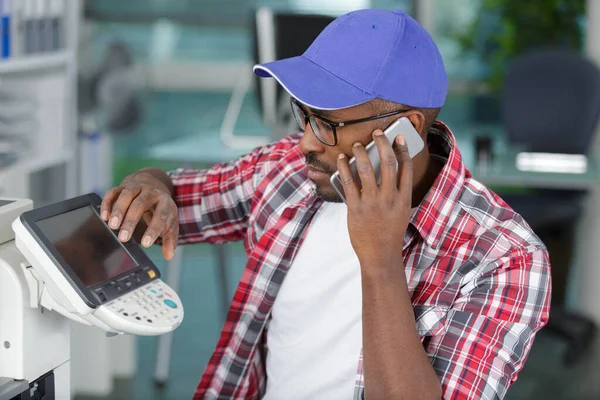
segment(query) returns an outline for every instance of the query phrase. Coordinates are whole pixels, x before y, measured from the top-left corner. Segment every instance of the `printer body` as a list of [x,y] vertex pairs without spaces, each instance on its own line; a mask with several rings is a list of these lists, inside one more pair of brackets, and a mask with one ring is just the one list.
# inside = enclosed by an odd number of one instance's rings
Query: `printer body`
[[99,217],[98,212],[101,200],[97,195],[90,194],[36,209],[29,199],[0,199],[0,400],[70,400],[70,320],[101,329],[109,336],[128,334],[153,336],[171,332],[181,324],[183,317],[183,307],[178,295],[160,280],[160,273],[137,242],[121,243],[116,234]]

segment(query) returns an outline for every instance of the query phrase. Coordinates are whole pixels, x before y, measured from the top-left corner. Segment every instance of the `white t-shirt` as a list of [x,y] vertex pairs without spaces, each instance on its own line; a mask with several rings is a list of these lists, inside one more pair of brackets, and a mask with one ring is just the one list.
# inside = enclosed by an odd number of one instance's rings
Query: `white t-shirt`
[[343,400],[352,399],[359,357],[362,346],[362,293],[359,261],[351,245],[347,227],[347,206],[342,203],[324,203],[318,211],[276,297],[272,310],[272,317],[267,334],[267,379],[266,400],[321,400]]

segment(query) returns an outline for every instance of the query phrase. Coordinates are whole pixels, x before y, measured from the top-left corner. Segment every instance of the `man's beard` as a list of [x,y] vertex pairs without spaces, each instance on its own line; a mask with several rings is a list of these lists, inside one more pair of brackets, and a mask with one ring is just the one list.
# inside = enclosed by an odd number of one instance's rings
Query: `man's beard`
[[[320,184],[316,184],[315,192],[318,198],[326,202],[342,203],[343,201],[337,193],[329,183],[327,186],[321,186]],[[319,170],[321,170],[330,175],[334,174],[338,170],[333,170],[326,164],[322,162],[317,158],[316,154],[311,152],[305,155],[305,159],[306,165],[311,166]]]
[[343,200],[331,186],[328,187],[329,190],[321,188],[318,184],[316,186],[315,193],[317,197],[326,202],[339,203],[343,203]]

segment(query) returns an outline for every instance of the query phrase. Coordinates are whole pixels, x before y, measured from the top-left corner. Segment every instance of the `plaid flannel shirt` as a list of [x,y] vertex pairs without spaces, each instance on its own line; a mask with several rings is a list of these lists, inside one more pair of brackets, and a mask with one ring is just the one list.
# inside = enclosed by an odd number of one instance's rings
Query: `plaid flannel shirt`
[[[448,159],[433,186],[412,216],[403,244],[405,273],[414,310],[416,329],[442,385],[444,399],[502,399],[524,365],[536,333],[548,321],[550,296],[550,266],[546,249],[524,220],[499,197],[473,178],[463,163],[452,133],[444,124],[437,122],[430,132],[428,145],[431,152]],[[259,399],[266,388],[265,355],[267,350],[266,335],[271,310],[279,289],[321,202],[314,194],[314,185],[306,176],[305,159],[298,146],[302,134],[298,134],[258,149],[234,162],[218,165],[208,170],[179,170],[171,172],[179,212],[180,244],[201,242],[222,243],[243,239],[249,260],[235,294],[219,340],[193,399]],[[354,399],[364,399],[364,380],[361,356],[358,360]]]

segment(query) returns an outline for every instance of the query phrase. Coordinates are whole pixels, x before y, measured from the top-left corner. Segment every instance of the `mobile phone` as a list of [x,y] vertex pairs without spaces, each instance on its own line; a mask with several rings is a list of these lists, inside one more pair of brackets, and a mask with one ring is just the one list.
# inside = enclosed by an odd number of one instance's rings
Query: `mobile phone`
[[[405,137],[410,157],[412,158],[424,149],[424,143],[421,137],[412,124],[409,119],[405,117],[401,117],[389,126],[384,132],[391,144],[400,133]],[[374,169],[377,184],[379,185],[381,180],[381,164],[377,147],[375,141],[371,141],[366,147],[368,157]],[[345,203],[346,201],[342,182],[338,171],[331,176],[330,181],[333,187]],[[356,165],[356,161],[354,157],[349,160],[349,166],[352,175],[360,190],[361,184]]]

